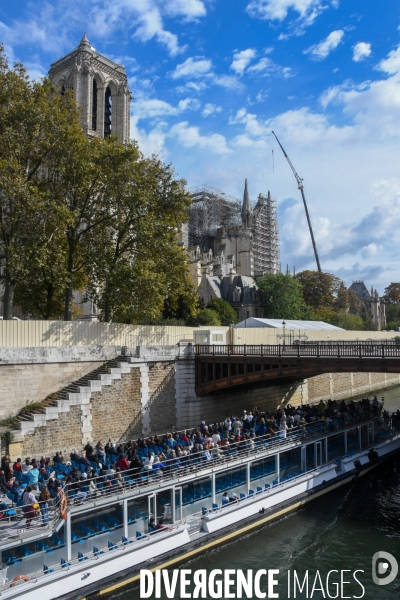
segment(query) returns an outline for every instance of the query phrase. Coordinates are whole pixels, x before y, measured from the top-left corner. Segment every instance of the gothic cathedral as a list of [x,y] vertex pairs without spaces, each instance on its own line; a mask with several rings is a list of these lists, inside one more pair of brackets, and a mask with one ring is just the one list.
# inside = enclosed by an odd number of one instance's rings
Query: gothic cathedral
[[89,137],[106,137],[111,134],[117,135],[122,144],[130,140],[130,103],[132,98],[128,83],[127,77],[124,67],[97,53],[90,43],[85,33],[79,46],[67,55],[52,63],[49,72],[49,77],[53,83],[60,88],[61,93],[72,90],[79,106],[82,108],[82,128]]

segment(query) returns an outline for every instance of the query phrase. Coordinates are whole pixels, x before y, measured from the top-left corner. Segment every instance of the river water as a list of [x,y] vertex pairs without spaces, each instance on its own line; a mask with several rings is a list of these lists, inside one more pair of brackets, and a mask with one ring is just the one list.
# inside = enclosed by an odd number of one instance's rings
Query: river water
[[[213,569],[227,569],[242,570],[279,569],[278,582],[275,592],[279,592],[279,598],[293,598],[293,570],[297,573],[298,579],[302,582],[307,570],[309,579],[308,594],[305,587],[301,593],[297,588],[296,598],[346,598],[360,597],[370,600],[400,600],[400,574],[394,582],[384,586],[376,586],[372,580],[372,556],[379,551],[385,551],[396,557],[400,564],[400,455],[352,484],[330,493],[285,518],[185,563],[179,568],[195,570],[206,569],[208,573]],[[378,398],[384,395],[386,409],[391,411],[400,409],[400,387],[377,393]],[[140,600],[140,591],[137,587],[109,596],[113,600]],[[343,592],[334,583],[339,582],[341,570],[346,570],[342,579],[352,582],[343,586]],[[327,587],[326,578],[330,570],[337,570],[340,574],[332,573]],[[318,579],[313,594],[312,589],[318,571],[321,578],[322,586]],[[267,592],[266,577],[261,580],[261,589]],[[288,570],[291,575],[291,593],[288,592]],[[356,576],[363,588],[353,579],[353,573],[358,570]],[[178,590],[174,597],[179,600],[180,595]],[[162,598],[167,598],[164,592]]]

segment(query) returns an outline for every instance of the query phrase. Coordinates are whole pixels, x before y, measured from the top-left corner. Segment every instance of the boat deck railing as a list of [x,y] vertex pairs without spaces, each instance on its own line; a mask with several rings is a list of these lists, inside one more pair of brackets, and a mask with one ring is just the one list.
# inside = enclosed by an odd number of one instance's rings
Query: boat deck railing
[[164,529],[158,530],[148,534],[144,533],[139,536],[132,537],[132,538],[121,536],[121,543],[108,542],[108,546],[101,546],[100,548],[94,547],[92,552],[80,553],[78,557],[66,560],[61,564],[53,565],[49,569],[45,564],[42,570],[25,574],[17,580],[9,581],[0,586],[0,597],[4,591],[14,587],[19,588],[28,582],[37,582],[53,573],[64,573],[79,564],[89,560],[98,560],[100,556],[105,555],[117,549],[123,549],[133,544],[137,545],[141,542],[147,542],[164,533],[165,534],[178,529],[179,525],[167,525]]
[[[97,488],[91,493],[88,486],[83,482],[83,490],[88,489],[87,497],[74,499],[74,492],[66,485],[64,489],[69,509],[76,506],[76,512],[82,506],[112,500],[119,501],[123,498],[134,497],[148,490],[166,487],[170,484],[191,478],[203,476],[226,467],[248,462],[251,457],[260,458],[297,445],[301,445],[315,438],[319,438],[373,422],[375,418],[362,419],[359,414],[335,419],[331,424],[321,421],[315,421],[301,427],[289,430],[285,437],[283,431],[273,435],[258,436],[250,440],[244,440],[235,444],[235,448],[227,446],[217,449],[211,449],[207,452],[193,453],[183,457],[164,460],[165,469],[162,475],[158,470],[132,469],[124,471],[117,475],[101,475],[91,479]],[[49,503],[49,526],[42,527],[41,513],[36,514],[29,528],[22,523],[26,517],[23,506],[9,507],[9,512],[0,522],[0,547],[10,546],[12,542],[25,541],[32,538],[50,537],[60,525],[59,497]],[[387,425],[379,434],[380,440],[393,436],[395,431]]]

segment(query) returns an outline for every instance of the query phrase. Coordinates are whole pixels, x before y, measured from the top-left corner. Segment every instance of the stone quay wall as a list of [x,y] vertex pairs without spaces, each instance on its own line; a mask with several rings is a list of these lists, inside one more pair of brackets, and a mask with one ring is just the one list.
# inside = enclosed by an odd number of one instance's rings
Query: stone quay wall
[[114,346],[80,346],[82,347],[24,348],[17,347],[5,348],[0,348],[0,420],[13,416],[20,410],[28,404],[42,401],[48,395],[77,380],[95,369],[107,360],[116,356],[116,350]]
[[[43,454],[51,454],[58,450],[68,453],[75,448],[81,449],[85,439],[91,439],[95,444],[99,440],[116,442],[176,429],[180,430],[198,425],[203,420],[210,422],[222,421],[227,415],[241,414],[244,409],[251,410],[256,406],[264,410],[272,411],[290,404],[294,406],[309,402],[317,402],[321,399],[339,399],[372,393],[376,390],[400,384],[399,375],[369,373],[327,374],[290,384],[226,392],[213,396],[197,397],[195,393],[195,363],[190,344],[181,344],[178,351],[176,346],[148,349],[138,349],[137,356],[129,359],[129,369],[100,389],[74,401],[43,421],[39,419],[23,432],[17,432],[11,449],[13,456],[37,456]],[[68,364],[66,355],[56,363],[36,362],[41,358],[34,357],[35,362],[26,362],[27,357],[18,365],[22,379],[16,376],[15,387],[25,386],[26,392],[34,378],[41,380],[38,367],[54,366],[55,379],[50,382],[44,378],[40,385],[37,399],[41,400],[64,385],[64,366],[81,369],[88,361],[77,361],[74,355]],[[0,386],[0,406],[4,414],[16,414],[18,406],[15,402],[13,412],[5,389]],[[11,366],[0,362],[0,381]],[[91,362],[92,369],[97,367],[100,361]],[[106,356],[98,350],[97,357]]]
[[333,373],[316,376],[307,380],[308,396],[310,402],[316,402],[329,399],[336,400],[371,394],[375,391],[400,385],[400,375],[388,373]]

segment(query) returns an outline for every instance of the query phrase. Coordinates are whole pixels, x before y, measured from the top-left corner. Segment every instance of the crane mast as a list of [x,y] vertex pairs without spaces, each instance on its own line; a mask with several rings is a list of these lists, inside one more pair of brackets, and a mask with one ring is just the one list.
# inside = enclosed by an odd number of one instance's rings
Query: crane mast
[[313,231],[309,214],[305,196],[304,192],[303,179],[300,178],[288,156],[276,135],[273,130],[272,133],[277,141],[284,155],[287,160],[297,182],[298,188],[301,192],[302,197],[306,215],[310,233],[317,266],[318,271],[322,272]]

